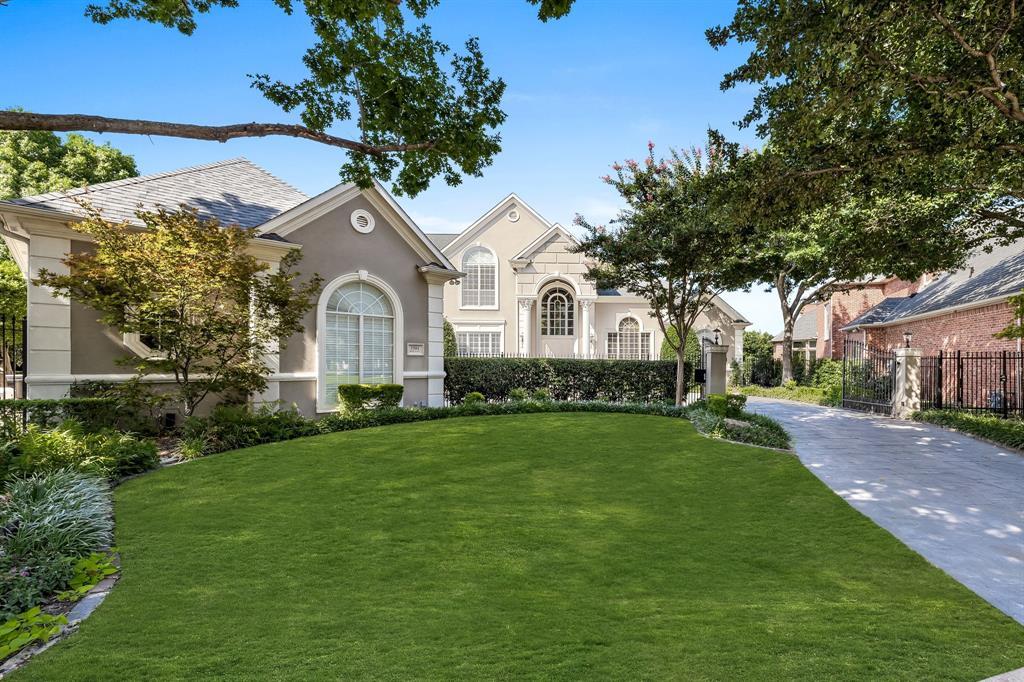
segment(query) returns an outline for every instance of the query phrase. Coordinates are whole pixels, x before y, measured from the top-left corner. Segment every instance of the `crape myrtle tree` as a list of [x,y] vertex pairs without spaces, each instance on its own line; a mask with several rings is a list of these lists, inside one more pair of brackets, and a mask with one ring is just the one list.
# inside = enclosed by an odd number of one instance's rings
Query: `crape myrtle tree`
[[[224,125],[115,118],[96,115],[10,111],[0,112],[0,130],[88,131],[167,136],[224,142],[237,138],[282,135],[305,139],[346,150],[349,158],[340,171],[343,178],[367,187],[373,177],[393,180],[394,191],[415,196],[439,175],[450,185],[459,185],[464,175],[479,176],[500,150],[500,136],[495,130],[506,119],[500,105],[505,86],[501,79],[491,77],[476,38],[467,39],[460,53],[434,38],[425,18],[439,0],[272,0],[284,12],[305,11],[316,38],[301,57],[308,74],[296,82],[284,82],[254,68],[248,76],[253,88],[286,112],[297,112],[300,123],[268,123],[248,122]],[[238,7],[238,0],[111,0],[86,7],[86,15],[99,25],[125,19],[153,22],[189,35],[200,29],[200,16],[213,10]],[[529,0],[543,21],[568,14],[573,0]]]
[[185,207],[177,211],[137,212],[137,217],[146,229],[106,220],[86,205],[87,216],[74,229],[93,238],[96,249],[67,255],[64,260],[70,272],[64,275],[42,270],[35,282],[99,311],[99,321],[127,334],[135,334],[154,351],[147,357],[124,358],[123,363],[134,367],[137,380],[152,374],[172,374],[175,384],[173,396],[184,414],[190,417],[203,399],[212,394],[247,396],[265,389],[269,370],[265,353],[273,343],[283,343],[302,328],[302,317],[311,307],[323,280],[316,274],[300,283],[296,266],[301,257],[298,250],[289,251],[276,271],[247,252],[252,232],[236,226],[222,226],[215,220],[200,218],[195,210]]
[[719,133],[709,132],[707,146],[672,152],[668,159],[655,159],[653,143],[649,143],[646,157],[640,162],[633,160],[613,165],[614,174],[603,178],[619,192],[626,206],[608,227],[589,223],[584,216],[576,216],[576,224],[585,229],[585,237],[576,249],[597,263],[588,270],[588,276],[609,286],[625,288],[645,298],[674,353],[677,364],[676,404],[683,404],[687,391],[687,373],[685,369],[685,342],[696,321],[721,292],[746,286],[751,279],[743,232],[722,221],[712,202],[721,181],[738,154],[737,145],[726,143]]

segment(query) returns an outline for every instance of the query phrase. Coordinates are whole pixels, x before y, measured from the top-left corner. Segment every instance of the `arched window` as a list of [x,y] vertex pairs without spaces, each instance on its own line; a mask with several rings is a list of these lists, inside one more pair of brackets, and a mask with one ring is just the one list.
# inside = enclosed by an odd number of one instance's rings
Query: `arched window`
[[339,385],[359,383],[375,384],[395,382],[395,310],[387,294],[375,286],[363,281],[351,281],[340,286],[331,293],[326,305],[323,333],[324,337],[324,399],[329,406],[337,404],[337,389]]
[[608,357],[612,359],[641,359],[646,360],[650,359],[650,333],[641,331],[639,320],[632,317],[625,317],[619,323],[616,332],[609,332],[607,347]]
[[461,284],[462,298],[462,307],[497,307],[497,264],[495,256],[488,248],[477,246],[466,250],[462,260],[462,268],[466,275]]
[[574,301],[571,292],[561,287],[556,287],[549,290],[543,295],[541,303],[541,319],[540,324],[541,334],[545,336],[574,336]]

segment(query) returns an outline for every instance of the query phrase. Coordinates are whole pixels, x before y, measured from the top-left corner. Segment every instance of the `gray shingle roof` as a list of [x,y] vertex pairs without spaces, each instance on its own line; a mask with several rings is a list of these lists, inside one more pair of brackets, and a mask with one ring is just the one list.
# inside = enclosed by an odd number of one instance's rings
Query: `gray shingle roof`
[[974,254],[963,269],[941,275],[915,295],[896,299],[888,299],[847,325],[844,329],[867,324],[886,325],[911,317],[940,312],[946,309],[967,305],[1018,293],[1024,288],[1024,240],[1009,245],[995,248],[990,254],[980,250]]
[[443,249],[458,237],[460,233],[433,233],[424,235],[438,248]]
[[286,210],[308,200],[306,195],[244,158],[238,158],[162,173],[97,184],[81,188],[14,199],[3,203],[79,214],[83,212],[76,199],[87,201],[109,220],[139,223],[134,214],[140,204],[148,211],[160,206],[169,209],[177,209],[182,203],[196,208],[203,217],[218,219],[223,224],[234,224],[251,228],[262,224]]
[[[806,314],[801,314],[794,323],[793,334],[793,341],[799,341],[817,339],[817,319],[816,315]],[[772,339],[773,342],[781,342],[783,339],[783,332],[781,332]]]

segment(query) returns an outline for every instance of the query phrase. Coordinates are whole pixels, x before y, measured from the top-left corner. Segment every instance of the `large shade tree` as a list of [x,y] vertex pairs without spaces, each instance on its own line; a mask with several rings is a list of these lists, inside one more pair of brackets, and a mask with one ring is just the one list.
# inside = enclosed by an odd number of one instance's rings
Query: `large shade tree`
[[631,160],[613,166],[615,174],[604,179],[618,191],[626,206],[608,227],[590,223],[581,215],[575,220],[587,233],[577,249],[595,261],[587,276],[610,286],[625,288],[646,299],[661,329],[674,352],[677,363],[676,404],[683,404],[687,393],[686,344],[679,341],[687,339],[699,316],[711,306],[714,298],[722,292],[746,286],[751,278],[744,232],[721,220],[712,200],[722,179],[739,154],[736,145],[726,143],[720,135],[711,131],[706,145],[672,153],[668,159],[656,159],[652,143],[643,162]]
[[[348,160],[342,167],[342,176],[366,186],[373,177],[393,180],[395,191],[415,196],[439,176],[454,186],[466,175],[478,176],[500,150],[500,137],[496,129],[506,119],[500,105],[505,83],[490,75],[477,40],[468,37],[460,53],[434,38],[426,17],[441,0],[272,0],[284,12],[304,11],[311,23],[316,38],[301,57],[308,74],[296,82],[284,82],[254,66],[249,78],[253,87],[286,112],[297,112],[299,122],[248,122],[224,125],[117,118],[97,115],[9,111],[0,113],[0,129],[109,132],[179,137],[222,142],[236,138],[281,135],[305,139],[347,150]],[[85,14],[99,24],[130,18],[160,24],[189,35],[200,29],[201,16],[213,10],[237,7],[238,0],[110,0],[103,4],[89,5]],[[569,11],[573,0],[532,0],[541,21],[561,17]]]

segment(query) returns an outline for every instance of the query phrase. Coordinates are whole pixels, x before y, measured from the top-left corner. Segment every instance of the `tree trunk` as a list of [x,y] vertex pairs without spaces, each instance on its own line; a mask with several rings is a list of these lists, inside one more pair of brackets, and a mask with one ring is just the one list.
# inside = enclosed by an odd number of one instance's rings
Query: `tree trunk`
[[782,384],[793,379],[793,332],[794,322],[793,317],[785,320],[782,344]]
[[677,368],[676,369],[676,389],[675,404],[679,406],[683,405],[685,401],[687,393],[687,375],[685,363],[685,340],[680,342],[676,351]]

